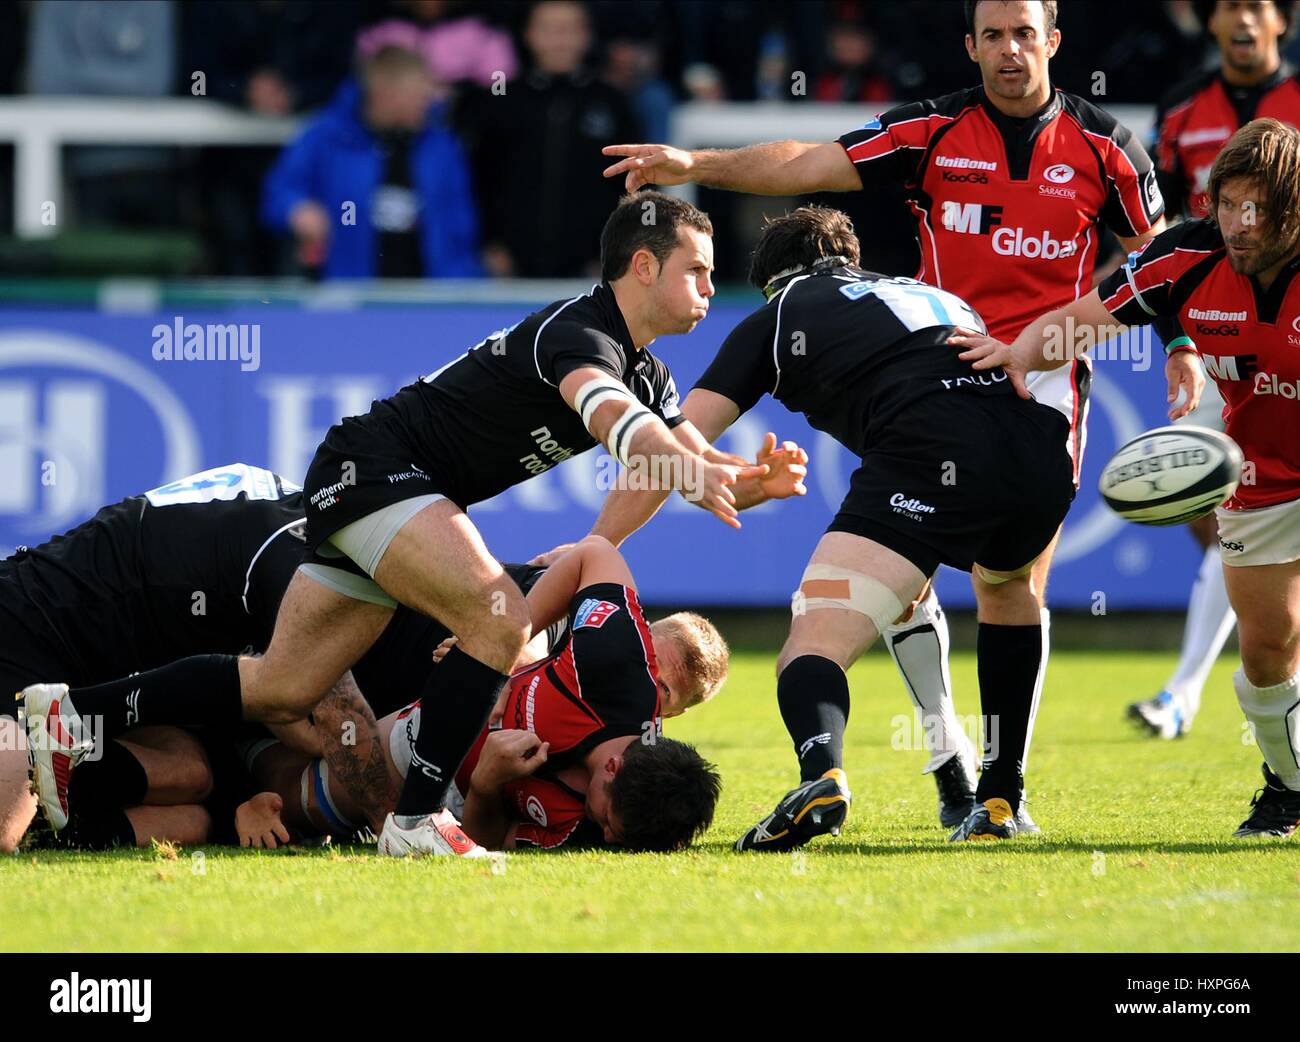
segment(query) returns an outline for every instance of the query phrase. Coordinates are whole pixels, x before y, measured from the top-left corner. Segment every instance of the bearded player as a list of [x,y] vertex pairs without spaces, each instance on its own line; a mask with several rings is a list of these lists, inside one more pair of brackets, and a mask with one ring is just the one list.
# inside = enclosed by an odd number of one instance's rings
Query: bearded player
[[[1191,220],[1208,216],[1208,179],[1214,160],[1235,129],[1257,117],[1272,117],[1295,126],[1300,124],[1300,81],[1281,55],[1281,43],[1291,34],[1296,4],[1289,0],[1198,0],[1196,8],[1218,48],[1219,64],[1176,85],[1162,101],[1157,112],[1155,158],[1163,195]],[[1204,552],[1189,601],[1180,657],[1174,671],[1157,696],[1129,705],[1128,715],[1153,736],[1171,740],[1188,732],[1199,710],[1204,683],[1235,624],[1219,555],[1216,517],[1211,515],[1186,525]],[[1182,422],[1223,431],[1224,402],[1213,382],[1207,384],[1200,406]],[[1193,315],[1192,335],[1219,324],[1213,320],[1202,321]]]
[[[1200,339],[1197,348],[1226,403],[1226,433],[1238,443],[1246,459],[1240,486],[1217,514],[1220,551],[1229,600],[1238,620],[1242,664],[1233,679],[1238,701],[1264,757],[1264,783],[1236,837],[1290,836],[1300,819],[1300,356],[1293,327],[1300,300],[1300,130],[1273,119],[1257,119],[1238,130],[1215,159],[1207,183],[1212,218],[1188,221],[1162,234],[1088,296],[1037,319],[1009,346],[978,336],[954,338],[968,348],[962,355],[982,371],[1001,365],[1025,397],[1025,374],[1056,364],[1044,358],[1046,342],[1060,340],[1050,333],[1072,323],[1081,344],[1103,326],[1144,324],[1161,315],[1186,320],[1196,311],[1216,310],[1225,315],[1223,333]],[[1192,350],[1173,354],[1170,364],[1191,365]]]

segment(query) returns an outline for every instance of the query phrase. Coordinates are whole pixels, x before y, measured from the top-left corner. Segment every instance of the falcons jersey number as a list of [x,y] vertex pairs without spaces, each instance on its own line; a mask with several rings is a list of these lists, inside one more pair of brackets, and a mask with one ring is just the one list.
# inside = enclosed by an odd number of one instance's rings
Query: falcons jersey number
[[950,293],[911,279],[894,279],[851,282],[841,287],[839,291],[851,300],[873,297],[888,307],[900,323],[911,332],[938,325],[960,326],[982,332],[986,331],[983,321],[965,301]]
[[249,500],[279,500],[284,493],[298,490],[286,484],[282,487],[272,472],[240,463],[201,472],[144,493],[151,505],[156,507],[172,505],[234,500],[242,494]]

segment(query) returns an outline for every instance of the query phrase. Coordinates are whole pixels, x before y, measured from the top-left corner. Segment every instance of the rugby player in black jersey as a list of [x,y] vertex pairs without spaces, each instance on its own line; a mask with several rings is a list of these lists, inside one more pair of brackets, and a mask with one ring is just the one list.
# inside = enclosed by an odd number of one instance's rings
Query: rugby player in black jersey
[[[131,723],[193,725],[300,721],[375,640],[399,603],[443,621],[460,639],[423,688],[426,719],[396,811],[383,823],[381,853],[483,856],[441,808],[452,777],[481,730],[529,634],[528,610],[517,587],[490,555],[465,509],[601,442],[627,467],[666,478],[690,500],[737,528],[736,510],[774,496],[794,494],[795,472],[774,458],[770,467],[750,466],[678,431],[685,425],[669,371],[645,348],[660,335],[687,333],[705,316],[713,292],[711,226],[706,215],[683,201],[655,192],[622,200],[602,231],[602,282],[585,295],[555,303],[486,339],[438,371],[331,428],[310,466],[305,487],[309,560],[299,569],[284,596],[269,646],[262,657],[198,656],[115,682],[70,690],[63,684],[34,684],[24,691],[34,762],[33,775],[42,808],[56,826],[62,824],[67,778],[89,746],[79,717],[96,719],[98,733],[113,738]],[[170,696],[178,687],[190,693],[183,701]]]
[[[799,759],[801,781],[766,818],[737,841],[739,850],[788,850],[823,832],[839,830],[851,799],[842,765],[842,738],[849,710],[848,666],[900,616],[941,563],[972,572],[976,585],[1010,591],[1024,605],[1025,626],[1004,626],[1011,636],[1036,630],[1037,606],[1031,584],[1031,567],[1051,541],[1074,496],[1073,467],[1066,445],[1067,421],[1055,408],[1020,398],[999,371],[978,373],[946,343],[956,328],[984,322],[961,298],[911,279],[880,276],[858,268],[859,244],[843,212],[806,206],[768,224],[755,249],[749,277],[769,301],[735,328],[682,406],[704,437],[715,438],[767,393],[863,458],[843,504],[814,552],[795,598],[791,632],[778,660],[778,703]],[[951,836],[956,840],[1015,836],[1039,662],[1019,656],[992,655],[981,636],[979,663],[981,701],[986,720],[985,765],[977,788],[978,805]],[[652,515],[663,494],[620,490],[612,493],[594,530],[617,543]]]
[[[304,521],[301,491],[269,471],[234,463],[187,477],[103,508],[84,524],[37,547],[24,547],[0,563],[0,690],[10,693],[53,676],[77,687],[152,668],[182,656],[265,648],[271,634],[279,601],[304,553]],[[77,775],[64,811],[72,842],[102,846],[101,840],[132,841],[131,833],[181,839],[194,837],[208,817],[229,818],[212,804],[213,769],[220,775],[225,764],[211,764],[197,741],[170,727],[132,728],[127,741],[103,741]],[[26,741],[10,716],[18,706],[11,698],[0,705],[0,850],[12,851],[36,812],[27,788]],[[349,700],[362,718],[369,711],[355,690],[342,686],[328,700]],[[356,777],[347,763],[334,763],[342,785]],[[298,743],[310,732],[299,726],[279,732]],[[124,817],[123,807],[148,807]],[[333,763],[339,747],[323,750]],[[321,748],[313,737],[305,748]]]
[[[105,507],[86,523],[37,547],[25,547],[0,563],[0,690],[15,691],[41,677],[59,676],[73,687],[92,684],[201,652],[234,653],[263,650],[271,636],[280,600],[305,552],[302,490],[269,471],[239,463],[205,471]],[[231,753],[236,735],[223,731],[194,737],[172,726],[132,728],[119,739],[103,742],[74,775],[68,796],[66,842],[87,847],[148,842],[150,838],[219,842],[229,838],[230,812],[249,793]],[[304,755],[320,756],[324,770],[354,807],[371,808],[368,824],[378,829],[396,796],[377,757],[357,757],[361,733],[375,729],[375,717],[403,707],[430,671],[433,654],[450,632],[436,620],[399,608],[379,638],[314,712],[313,723],[274,728],[286,745]],[[16,702],[0,702],[0,852],[13,852],[37,809],[28,789],[26,743],[12,716]],[[558,627],[540,634],[521,657],[520,666],[544,655],[564,636]],[[525,592],[545,570],[507,563],[505,570]],[[270,737],[259,725],[244,725],[239,740]],[[666,686],[678,687],[679,672],[666,669]],[[342,742],[344,723],[351,727],[357,745]]]

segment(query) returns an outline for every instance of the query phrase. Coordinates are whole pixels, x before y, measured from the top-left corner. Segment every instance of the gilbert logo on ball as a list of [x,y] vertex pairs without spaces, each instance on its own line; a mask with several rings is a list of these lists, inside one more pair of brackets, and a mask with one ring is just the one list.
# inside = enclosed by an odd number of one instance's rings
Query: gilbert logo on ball
[[1125,519],[1141,524],[1161,526],[1182,524],[1206,515],[1230,498],[1239,484],[1243,462],[1241,450],[1231,438],[1217,431],[1188,424],[1154,429],[1136,437],[1118,449],[1103,469],[1098,488],[1107,505]]

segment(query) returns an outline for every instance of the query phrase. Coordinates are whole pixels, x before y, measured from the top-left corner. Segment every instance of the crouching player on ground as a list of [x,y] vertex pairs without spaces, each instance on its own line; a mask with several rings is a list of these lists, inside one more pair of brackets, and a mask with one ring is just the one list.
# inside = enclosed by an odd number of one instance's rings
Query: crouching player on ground
[[[1210,217],[1183,223],[1157,237],[1088,296],[1036,320],[1009,347],[983,337],[960,338],[969,349],[961,355],[982,370],[1001,366],[1024,396],[1024,374],[1063,363],[1045,356],[1048,343],[1059,343],[1061,329],[1073,345],[1097,343],[1128,327],[1173,314],[1186,322],[1211,309],[1224,316],[1221,333],[1199,335],[1197,347],[1226,402],[1226,433],[1238,443],[1247,461],[1235,496],[1217,511],[1220,549],[1229,599],[1238,617],[1242,668],[1233,676],[1237,697],[1265,759],[1265,784],[1235,836],[1290,836],[1300,821],[1300,480],[1300,356],[1293,327],[1300,300],[1300,130],[1272,119],[1259,119],[1239,128],[1216,158],[1209,177]],[[1176,381],[1204,380],[1192,351],[1170,355],[1170,401]]]
[[[526,597],[535,630],[568,616],[567,638],[551,655],[514,673],[496,715],[505,729],[485,729],[459,771],[449,807],[461,817],[468,836],[489,849],[617,844],[632,850],[670,851],[684,848],[710,825],[720,790],[719,775],[691,746],[662,737],[661,721],[713,697],[726,678],[728,651],[716,628],[696,614],[679,613],[647,625],[630,572],[620,553],[601,537],[588,537],[559,559]],[[319,764],[276,744],[266,743],[249,750],[254,779],[284,804],[283,823],[267,816],[263,830],[280,836],[284,827],[299,837],[325,833],[346,837],[356,830],[364,812],[341,786],[337,792]],[[379,720],[377,742],[395,780],[406,777],[421,724],[419,702]],[[355,754],[368,761],[371,752],[358,743]]]

